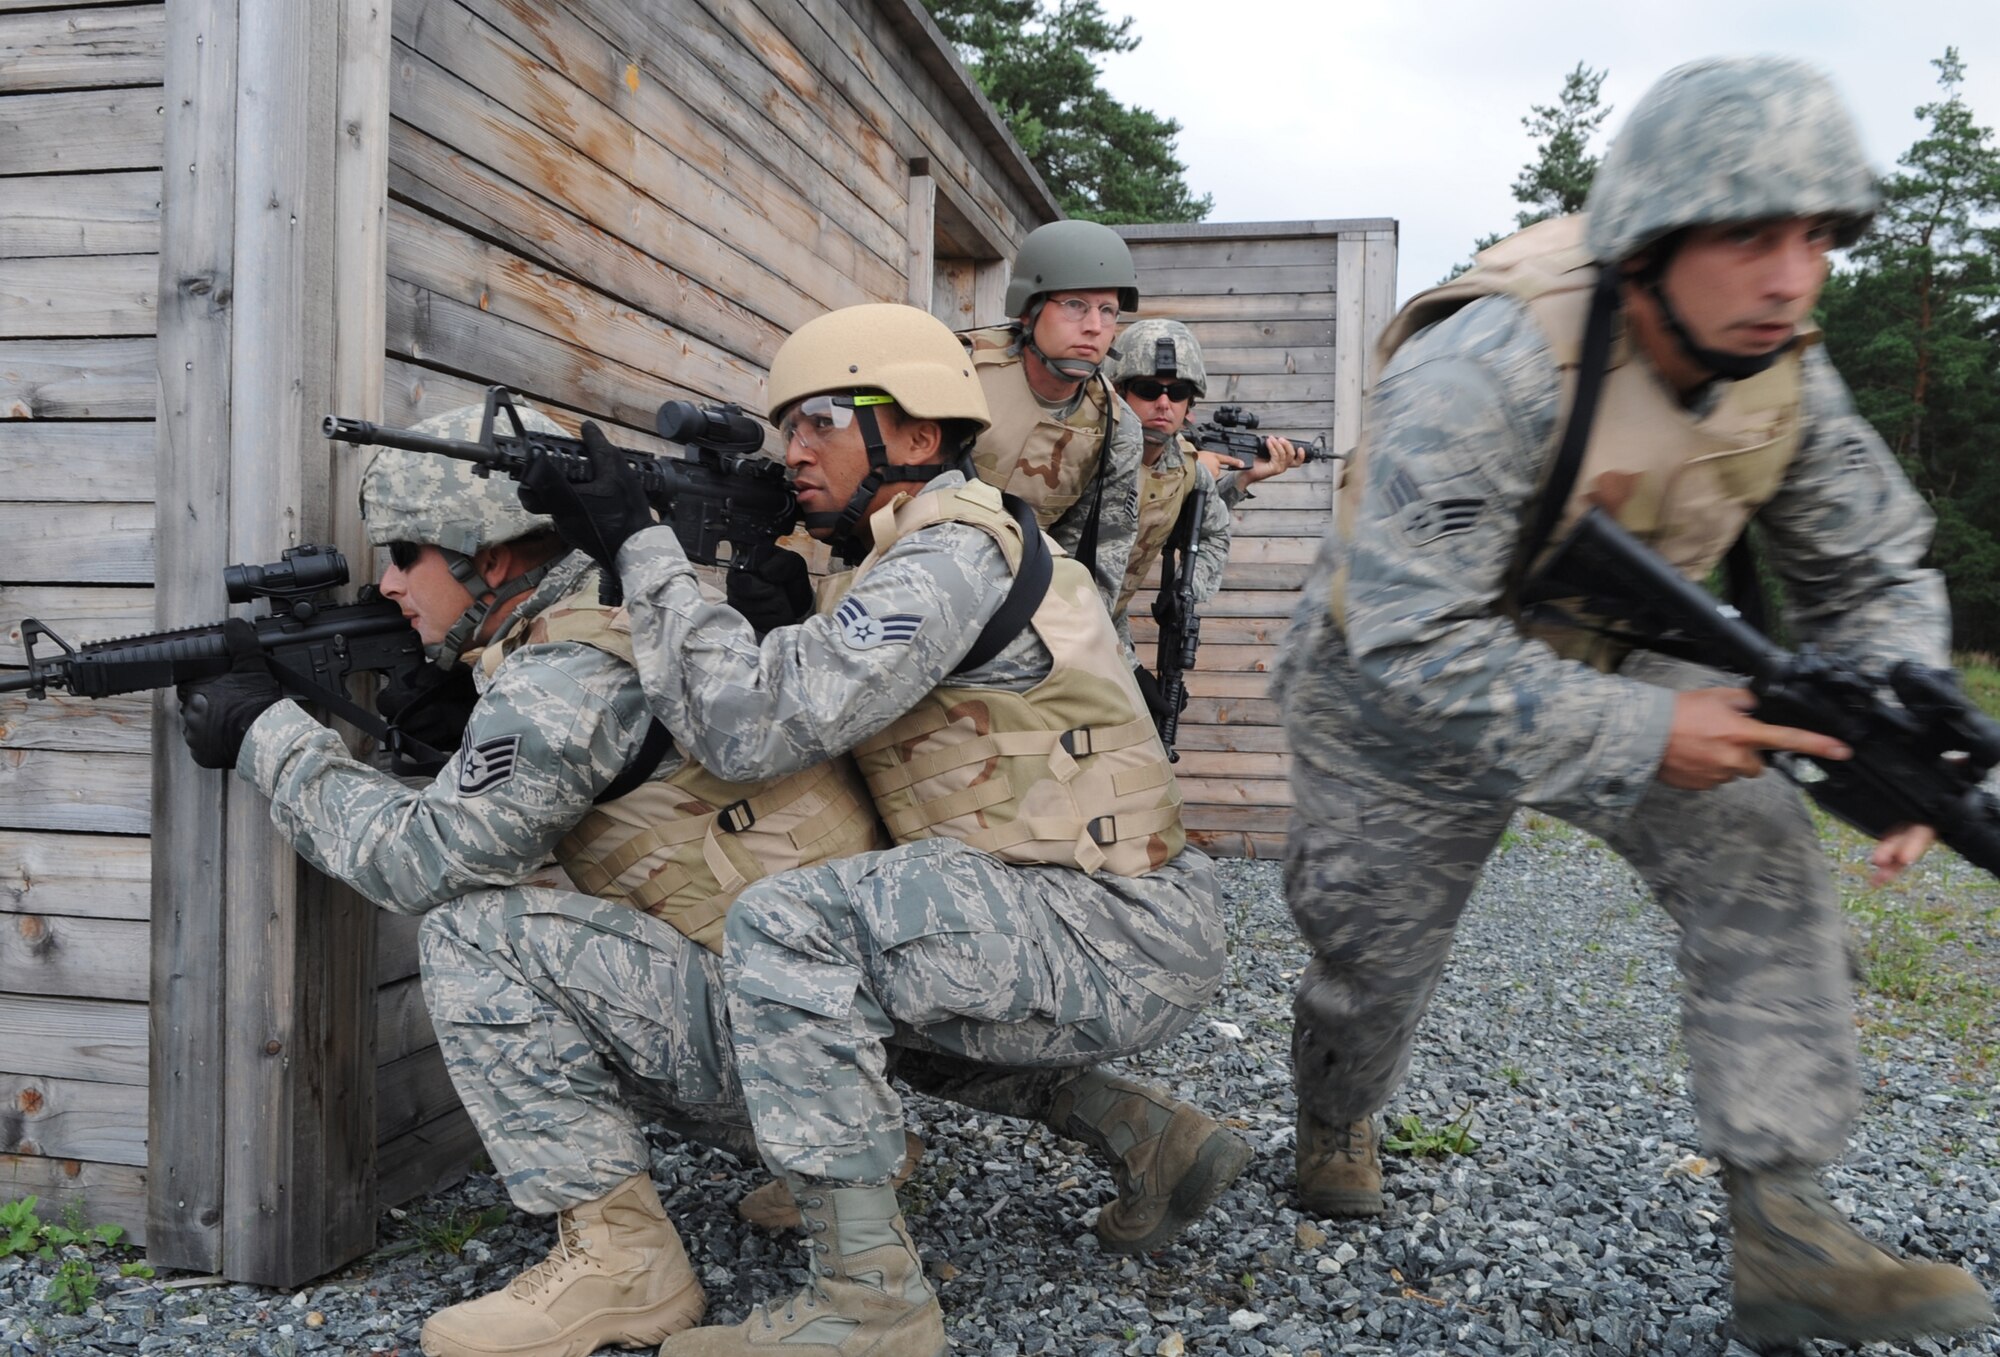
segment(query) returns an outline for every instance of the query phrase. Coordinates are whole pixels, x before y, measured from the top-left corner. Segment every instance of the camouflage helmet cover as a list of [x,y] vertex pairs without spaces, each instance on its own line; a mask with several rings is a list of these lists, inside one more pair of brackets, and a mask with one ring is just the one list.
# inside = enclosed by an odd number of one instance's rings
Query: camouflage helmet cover
[[[504,477],[479,477],[470,463],[434,454],[378,446],[363,470],[360,489],[361,509],[371,545],[404,541],[433,545],[468,556],[486,546],[504,543],[554,526],[550,517],[528,513],[520,504],[515,484]],[[479,435],[483,406],[469,405],[424,419],[413,427],[417,432],[470,441]],[[523,404],[516,404],[525,425],[532,430],[563,435],[564,431],[552,418]]]
[[1004,300],[1005,312],[1011,319],[1023,316],[1036,299],[1050,292],[1116,289],[1121,311],[1135,311],[1139,305],[1138,276],[1127,243],[1110,227],[1088,220],[1062,220],[1038,226],[1024,238],[1014,261]]
[[1809,65],[1784,57],[1699,60],[1668,72],[1639,100],[1597,170],[1588,202],[1587,245],[1600,264],[1627,260],[1661,238],[1684,228],[1768,219],[1828,215],[1839,219],[1838,242],[1847,246],[1861,235],[1878,204],[1877,185],[1846,107],[1829,80]]
[[943,322],[917,307],[893,303],[867,303],[845,307],[809,321],[784,342],[773,359],[767,382],[770,422],[779,423],[790,406],[810,395],[869,390],[889,395],[906,415],[921,419],[967,421],[982,431],[992,424],[987,402],[964,346]]
[[1184,324],[1170,319],[1146,318],[1129,325],[1118,338],[1118,357],[1105,368],[1106,375],[1115,388],[1134,378],[1158,376],[1165,370],[1158,363],[1160,341],[1169,341],[1173,354],[1172,373],[1177,378],[1191,382],[1197,396],[1206,398],[1206,369],[1200,346]]

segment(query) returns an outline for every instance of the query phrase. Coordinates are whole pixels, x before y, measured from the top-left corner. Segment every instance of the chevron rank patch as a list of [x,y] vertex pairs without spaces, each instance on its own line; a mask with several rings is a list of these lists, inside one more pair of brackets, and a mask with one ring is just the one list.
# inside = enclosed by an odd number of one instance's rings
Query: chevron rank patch
[[510,779],[514,774],[521,738],[519,734],[487,740],[465,750],[460,767],[457,789],[462,796],[477,796]]
[[898,614],[876,619],[857,599],[849,598],[840,605],[833,616],[843,641],[850,648],[858,650],[871,649],[887,643],[908,643],[916,637],[924,620],[922,616],[913,614]]

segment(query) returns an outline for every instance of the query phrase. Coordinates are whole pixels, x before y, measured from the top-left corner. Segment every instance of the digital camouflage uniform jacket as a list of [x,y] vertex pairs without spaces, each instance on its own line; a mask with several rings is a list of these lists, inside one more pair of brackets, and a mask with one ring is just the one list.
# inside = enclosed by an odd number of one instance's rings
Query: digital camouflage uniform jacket
[[[548,864],[553,850],[637,751],[652,720],[633,667],[589,645],[563,642],[521,647],[485,681],[459,749],[430,783],[410,786],[351,757],[338,735],[289,701],[278,702],[252,725],[236,768],[270,798],[272,818],[302,856],[388,910],[416,915],[476,888],[512,886]],[[578,554],[559,562],[507,620],[508,631],[594,580],[588,559]],[[669,777],[685,760],[671,751],[652,776]]]
[[[1627,814],[1652,783],[1672,718],[1673,692],[1560,659],[1549,647],[1520,633],[1502,607],[1504,582],[1556,438],[1560,388],[1554,360],[1541,330],[1520,302],[1499,295],[1478,300],[1404,343],[1392,357],[1369,400],[1367,478],[1353,541],[1330,531],[1296,613],[1277,681],[1298,728],[1324,734],[1296,751],[1330,771],[1355,756],[1375,775],[1456,800],[1523,803],[1557,814]],[[1805,352],[1802,443],[1776,495],[1757,515],[1767,562],[1784,582],[1793,637],[1865,661],[1946,662],[1949,620],[1941,578],[1920,567],[1933,519],[1877,435],[1855,412],[1847,390],[1822,349]],[[1346,634],[1329,613],[1329,579],[1343,565],[1348,570]]]

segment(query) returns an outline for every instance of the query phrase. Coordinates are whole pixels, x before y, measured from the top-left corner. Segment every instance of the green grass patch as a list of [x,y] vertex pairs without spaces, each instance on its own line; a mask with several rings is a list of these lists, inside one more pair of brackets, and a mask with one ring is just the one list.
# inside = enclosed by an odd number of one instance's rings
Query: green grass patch
[[1954,656],[1954,661],[1959,668],[1966,693],[1988,714],[2000,719],[2000,658],[1981,652],[1962,652]]

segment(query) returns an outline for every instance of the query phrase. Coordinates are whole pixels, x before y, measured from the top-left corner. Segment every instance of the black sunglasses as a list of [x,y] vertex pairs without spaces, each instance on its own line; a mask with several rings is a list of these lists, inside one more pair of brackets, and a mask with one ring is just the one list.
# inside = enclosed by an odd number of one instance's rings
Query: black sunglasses
[[1127,391],[1146,401],[1157,400],[1163,393],[1176,402],[1187,401],[1195,394],[1193,382],[1185,380],[1175,380],[1164,382],[1149,378],[1134,378],[1127,383]]
[[406,572],[414,568],[421,556],[422,544],[408,541],[397,541],[387,544],[391,563],[397,570]]

